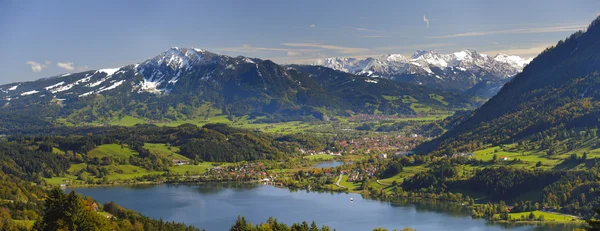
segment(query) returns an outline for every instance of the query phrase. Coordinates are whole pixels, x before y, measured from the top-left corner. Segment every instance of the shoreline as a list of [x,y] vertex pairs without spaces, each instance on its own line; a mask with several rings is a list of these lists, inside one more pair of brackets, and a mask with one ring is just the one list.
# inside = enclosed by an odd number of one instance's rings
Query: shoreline
[[[212,181],[200,182],[202,181],[194,182],[170,182],[162,181],[158,182],[152,181],[145,181],[143,182],[126,183],[106,184],[96,184],[72,185],[60,188],[65,189],[90,188],[101,187],[114,187],[147,185],[147,186],[170,185],[198,185],[206,183],[230,183],[253,184],[260,184],[260,181]],[[363,191],[347,190],[330,190],[326,188],[321,188],[314,190],[303,188],[291,187],[284,184],[279,185],[267,184],[269,186],[294,190],[298,190],[319,191],[335,193],[356,194],[361,196],[366,199],[379,201],[393,203],[395,199],[412,199],[429,201],[447,203],[452,203],[454,202],[424,197],[409,197],[389,198],[385,198],[369,195]],[[495,220],[487,218],[478,218],[470,217],[473,219],[482,219],[491,223],[525,225],[530,225],[534,226],[558,224],[563,225],[585,225],[585,220],[579,219],[572,221],[557,221],[553,220],[537,221],[526,221],[504,220]],[[574,215],[558,213],[555,214],[573,217]],[[466,208],[471,206],[460,205]],[[459,205],[461,204],[455,203]]]

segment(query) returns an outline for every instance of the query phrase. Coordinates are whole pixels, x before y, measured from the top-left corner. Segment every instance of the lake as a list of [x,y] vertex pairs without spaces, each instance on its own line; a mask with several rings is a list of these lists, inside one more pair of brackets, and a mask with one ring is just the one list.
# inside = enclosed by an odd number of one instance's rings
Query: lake
[[[94,198],[100,202],[114,201],[126,208],[135,210],[153,218],[182,222],[212,231],[228,230],[239,215],[244,216],[253,223],[265,222],[270,215],[289,224],[302,221],[316,221],[319,226],[327,225],[340,231],[349,230],[372,230],[377,227],[382,227],[390,230],[408,227],[421,231],[462,230],[470,231],[505,230],[525,231],[534,230],[568,230],[572,227],[562,225],[548,226],[517,226],[492,224],[482,219],[472,219],[465,207],[455,204],[431,201],[408,201],[384,202],[375,200],[365,199],[359,194],[312,192],[301,190],[297,191],[265,185],[251,184],[208,183],[196,185],[164,185],[125,187],[111,187],[77,188],[77,192]],[[352,203],[349,198],[355,199]]]
[[340,161],[322,161],[324,162],[319,162],[316,166],[315,164],[315,168],[334,168],[343,165],[344,163]]

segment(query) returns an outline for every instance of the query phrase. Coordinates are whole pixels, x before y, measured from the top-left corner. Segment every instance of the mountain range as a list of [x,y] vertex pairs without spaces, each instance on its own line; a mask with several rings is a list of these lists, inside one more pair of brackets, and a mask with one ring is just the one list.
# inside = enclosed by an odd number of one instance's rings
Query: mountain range
[[443,54],[432,51],[419,50],[410,57],[406,57],[399,54],[390,54],[375,58],[371,57],[363,59],[335,57],[322,60],[315,64],[358,75],[391,79],[402,82],[406,82],[429,87],[474,95],[488,98],[496,94],[504,84],[523,69],[530,61],[517,56],[512,56],[501,54],[492,57],[473,50],[468,50],[447,54]]
[[419,149],[420,154],[434,151],[439,154],[475,150],[492,145],[507,144],[516,142],[534,149],[548,150],[548,155],[552,155],[557,150],[569,151],[578,145],[574,140],[581,140],[585,137],[595,137],[597,129],[600,123],[600,48],[600,18],[596,18],[584,32],[580,31],[548,48],[529,63],[525,68],[503,87],[497,95],[493,97],[458,125],[437,139],[423,145]]
[[188,119],[203,116],[209,112],[199,110],[206,105],[224,115],[263,117],[271,121],[307,119],[328,119],[328,115],[346,115],[356,113],[403,115],[470,108],[472,104],[469,98],[458,94],[375,77],[359,76],[323,67],[294,65],[282,66],[271,61],[240,56],[234,57],[212,53],[203,49],[174,47],[146,61],[117,68],[102,69],[62,75],[26,82],[13,83],[0,86],[0,101],[3,111],[31,115],[45,115],[50,118],[64,118],[73,122],[89,122],[117,117],[128,116],[158,120]]

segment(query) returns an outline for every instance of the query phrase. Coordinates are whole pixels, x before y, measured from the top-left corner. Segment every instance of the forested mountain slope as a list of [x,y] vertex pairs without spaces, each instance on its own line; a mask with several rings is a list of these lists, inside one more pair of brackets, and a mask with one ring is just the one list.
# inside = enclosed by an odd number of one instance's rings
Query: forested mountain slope
[[564,41],[560,41],[553,47],[548,48],[524,68],[523,72],[519,74],[511,81],[504,86],[500,92],[481,107],[462,123],[439,138],[423,145],[417,150],[421,153],[436,150],[436,153],[449,153],[459,151],[473,150],[484,146],[528,140],[538,140],[546,138],[552,138],[563,131],[570,130],[580,131],[594,129],[599,125],[600,107],[600,17],[591,23],[586,32],[578,31]]

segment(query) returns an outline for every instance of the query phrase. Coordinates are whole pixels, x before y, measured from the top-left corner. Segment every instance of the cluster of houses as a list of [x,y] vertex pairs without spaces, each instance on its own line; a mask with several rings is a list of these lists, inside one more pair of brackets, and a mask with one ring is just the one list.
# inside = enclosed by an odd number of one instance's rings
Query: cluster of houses
[[309,150],[299,149],[300,152],[304,155],[327,155],[338,156],[342,156],[342,153],[340,152],[333,152],[329,150],[321,151],[318,152],[313,150]]
[[205,173],[205,176],[217,177],[228,178],[248,178],[258,180],[272,177],[266,172],[266,168],[262,163],[256,162],[257,163],[251,162],[253,163],[248,163],[241,165],[218,166],[210,169]]
[[379,152],[405,152],[414,149],[418,144],[422,143],[422,137],[417,134],[413,134],[408,136],[401,135],[393,136],[384,135],[376,137],[365,137],[357,139],[353,139],[345,141],[341,141],[338,143],[340,147],[352,153],[356,150],[363,149],[368,153]]
[[[409,135],[395,135],[393,136],[385,135],[374,137],[366,137],[339,141],[338,144],[342,151],[318,150],[312,150],[298,149],[304,155],[325,155],[340,156],[344,153],[352,154],[358,150],[361,150],[367,153],[388,153],[396,157],[406,156],[412,154],[411,150],[423,141],[423,137],[417,134],[413,134]],[[377,158],[384,159],[388,158],[388,154],[379,154]]]
[[474,155],[475,154],[471,152],[467,152],[465,153],[456,153],[451,155],[452,158],[465,157],[473,157]]
[[356,168],[348,171],[344,170],[343,173],[348,176],[347,182],[359,182],[363,180],[363,178],[368,177],[373,177],[378,169],[377,167],[368,167],[364,169],[358,169]]
[[350,123],[351,122],[376,122],[388,120],[395,120],[399,118],[398,116],[394,115],[386,115],[380,114],[376,115],[368,114],[360,114],[349,118]]

